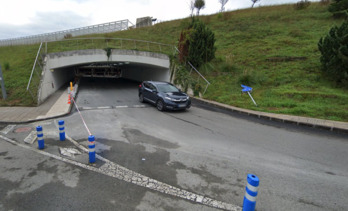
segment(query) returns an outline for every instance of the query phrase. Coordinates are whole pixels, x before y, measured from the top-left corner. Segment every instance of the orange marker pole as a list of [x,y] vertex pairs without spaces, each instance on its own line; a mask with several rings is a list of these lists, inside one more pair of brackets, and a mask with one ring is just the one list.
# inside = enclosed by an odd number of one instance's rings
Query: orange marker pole
[[73,84],[74,83],[70,82],[70,90],[73,91]]

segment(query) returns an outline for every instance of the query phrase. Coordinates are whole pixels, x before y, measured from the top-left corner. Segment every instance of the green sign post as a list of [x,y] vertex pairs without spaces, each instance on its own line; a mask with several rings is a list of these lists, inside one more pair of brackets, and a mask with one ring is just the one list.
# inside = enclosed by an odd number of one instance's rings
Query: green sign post
[[6,99],[7,98],[5,86],[3,77],[1,68],[1,64],[0,67],[0,84],[2,89],[2,93],[3,99]]

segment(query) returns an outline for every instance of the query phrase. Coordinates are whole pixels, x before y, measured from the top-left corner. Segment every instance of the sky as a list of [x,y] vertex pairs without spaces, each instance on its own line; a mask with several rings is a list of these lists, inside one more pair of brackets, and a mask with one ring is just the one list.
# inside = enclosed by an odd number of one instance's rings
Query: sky
[[[190,0],[2,0],[0,7],[0,39],[5,39],[21,37],[59,31],[115,21],[129,19],[134,25],[137,18],[149,16],[155,18],[159,21],[165,21],[184,18],[190,15]],[[251,7],[253,1],[249,0],[229,0],[225,6],[225,10],[228,11]],[[204,15],[218,13],[221,7],[219,0],[205,0],[205,8],[199,13]],[[299,0],[260,0],[254,7],[290,3],[295,3]]]

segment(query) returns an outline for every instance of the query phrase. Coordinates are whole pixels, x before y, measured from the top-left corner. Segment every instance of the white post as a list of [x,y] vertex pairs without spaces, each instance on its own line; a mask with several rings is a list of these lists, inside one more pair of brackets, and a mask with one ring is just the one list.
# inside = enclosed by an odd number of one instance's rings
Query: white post
[[247,92],[250,97],[255,105],[256,107],[257,105],[250,93],[251,92]]

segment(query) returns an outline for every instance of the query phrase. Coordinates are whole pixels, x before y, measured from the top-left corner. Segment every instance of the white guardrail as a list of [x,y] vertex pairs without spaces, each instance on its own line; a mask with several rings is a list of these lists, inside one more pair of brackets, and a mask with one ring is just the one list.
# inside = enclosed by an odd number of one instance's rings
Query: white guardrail
[[112,22],[100,24],[90,26],[55,32],[42,34],[30,36],[15,38],[0,40],[0,46],[24,45],[36,44],[37,43],[61,40],[68,37],[69,38],[77,36],[92,34],[97,34],[106,33],[125,30],[129,29],[130,26],[135,26],[128,19]]

